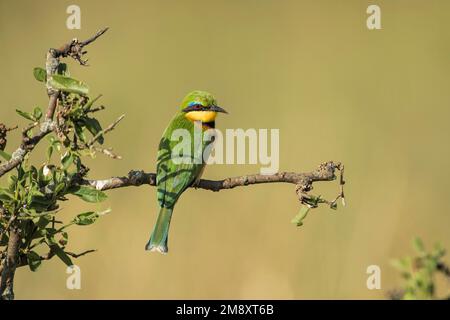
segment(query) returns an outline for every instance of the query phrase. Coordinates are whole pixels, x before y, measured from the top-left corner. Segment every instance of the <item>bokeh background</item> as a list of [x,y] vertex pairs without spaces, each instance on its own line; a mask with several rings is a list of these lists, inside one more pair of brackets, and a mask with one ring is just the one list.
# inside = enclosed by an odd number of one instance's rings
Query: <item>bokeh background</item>
[[[66,299],[139,299],[190,298],[383,299],[388,290],[400,286],[400,277],[390,264],[391,258],[412,254],[411,239],[420,235],[429,247],[438,241],[450,249],[448,196],[450,187],[449,155],[450,83],[450,2],[401,0],[377,1],[288,1],[262,0],[228,1],[0,1],[0,81],[1,95],[0,122],[24,126],[26,122],[15,114],[15,108],[30,110],[36,105],[46,106],[47,98],[42,85],[33,79],[32,68],[43,65],[48,47],[57,47],[74,37],[84,39],[105,25],[111,28],[101,39],[88,48],[91,67],[84,68],[69,60],[72,75],[89,83],[93,94],[104,94],[101,102],[109,109],[100,117],[105,126],[124,112],[127,118],[107,138],[107,143],[123,156],[123,160],[115,161],[100,155],[90,162],[92,178],[124,175],[131,169],[154,170],[157,145],[162,132],[186,93],[194,88],[212,91],[231,114],[218,119],[219,128],[280,128],[280,171],[309,171],[323,161],[336,160],[346,163],[347,207],[332,211],[324,207],[312,212],[300,229],[289,222],[299,208],[292,185],[284,184],[254,186],[216,193],[200,190],[186,192],[176,208],[170,234],[170,253],[164,256],[144,251],[157,211],[155,189],[147,186],[110,191],[106,203],[91,205],[75,199],[65,202],[61,217],[67,220],[81,211],[111,207],[114,211],[90,227],[73,227],[69,249],[76,251],[94,248],[99,251],[76,260],[82,271],[82,290],[66,290],[65,265],[56,259],[46,263],[35,274],[22,267],[16,274],[16,298],[21,299],[49,298]],[[258,165],[214,165],[206,170],[204,177],[213,179],[258,172]],[[382,30],[369,31],[366,27],[366,7],[374,2],[382,9]],[[382,269],[382,290],[366,289],[366,268],[374,263]],[[81,6],[81,30],[68,30],[66,9],[71,3]],[[323,183],[316,186],[315,192],[332,197],[338,191],[335,183]],[[10,138],[8,152],[20,141],[16,131]],[[40,163],[44,150],[41,146],[31,160]],[[438,278],[438,293],[446,292],[444,279]]]

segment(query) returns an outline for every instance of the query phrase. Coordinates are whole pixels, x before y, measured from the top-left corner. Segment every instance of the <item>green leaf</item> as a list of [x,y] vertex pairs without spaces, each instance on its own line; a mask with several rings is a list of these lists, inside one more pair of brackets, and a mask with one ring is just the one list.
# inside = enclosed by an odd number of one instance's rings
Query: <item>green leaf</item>
[[309,195],[303,199],[304,203],[308,205],[310,207],[315,208],[319,205],[318,204],[326,202],[321,197],[321,195],[317,196],[311,195]]
[[75,123],[74,126],[76,134],[78,137],[82,142],[86,142],[86,136],[83,130],[83,127],[81,126],[77,123]]
[[7,189],[1,188],[0,189],[0,201],[7,201],[14,200],[15,198],[14,193]]
[[47,215],[45,216],[39,217],[37,221],[35,223],[36,227],[39,229],[45,228],[50,222],[51,221]]
[[43,112],[42,114],[42,110],[38,107],[35,107],[33,111],[33,115],[34,119],[39,120],[40,120],[40,117],[41,119]]
[[2,150],[0,150],[0,156],[6,160],[9,161],[11,159],[11,155],[7,153]]
[[89,91],[89,87],[84,83],[75,79],[61,75],[54,74],[56,75],[53,75],[49,82],[49,84],[52,88],[66,92],[74,93],[82,95],[87,95]]
[[68,266],[72,266],[73,264],[70,258],[59,245],[56,244],[52,244],[51,243],[50,248],[55,254],[57,256]]
[[75,195],[87,202],[95,203],[103,201],[107,198],[107,195],[103,192],[94,188],[86,186],[78,186],[70,189],[69,192],[70,193]]
[[47,211],[48,208],[53,204],[53,200],[52,199],[48,199],[44,196],[40,195],[33,195],[30,197],[29,206],[29,207],[34,209],[37,211]]
[[54,147],[53,149],[53,145],[50,145],[47,149],[47,153],[46,151],[47,157],[47,161],[49,162],[53,153]]
[[425,252],[425,248],[422,240],[419,237],[415,237],[413,241],[413,245],[415,249],[418,253],[423,253]]
[[299,212],[299,213],[290,221],[298,226],[299,226],[303,225],[303,221],[306,217],[310,209],[310,207],[306,205],[302,205]]
[[48,140],[51,146],[58,151],[62,150],[61,149],[61,142],[54,137],[52,136],[48,136],[47,140]]
[[61,162],[64,170],[67,170],[72,163],[73,163],[74,159],[72,153],[68,152],[62,157]]
[[38,269],[42,262],[40,257],[36,252],[32,251],[31,251],[27,253],[27,259],[28,265],[31,271],[35,272]]
[[412,262],[410,257],[405,257],[407,258],[396,259],[391,261],[391,265],[400,271],[408,272],[410,271],[412,266]]
[[76,225],[80,225],[82,226],[89,225],[93,223],[99,218],[99,214],[95,212],[86,212],[78,215],[77,215],[73,221]]
[[66,232],[62,232],[61,235],[62,237],[59,241],[60,244],[64,246],[67,245],[68,241],[68,233]]
[[[95,137],[102,129],[102,128],[98,120],[94,118],[85,118],[85,125],[89,132]],[[105,137],[101,136],[96,140],[101,144],[105,143],[104,142],[104,138]]]
[[70,74],[68,70],[67,64],[65,63],[61,63],[58,65],[57,74],[62,75],[68,77],[70,76]]
[[59,195],[59,193],[65,189],[66,185],[66,184],[62,182],[63,183],[59,183],[56,187],[55,190],[54,194],[55,192],[55,195]]
[[436,259],[440,259],[441,258],[445,255],[446,251],[443,247],[441,243],[436,243],[433,249],[432,254]]
[[33,70],[33,74],[36,80],[41,82],[45,82],[46,80],[46,70],[42,68],[39,67],[35,67]]
[[21,116],[27,119],[32,121],[36,121],[36,118],[31,114],[27,112],[26,112],[16,109],[16,112]]

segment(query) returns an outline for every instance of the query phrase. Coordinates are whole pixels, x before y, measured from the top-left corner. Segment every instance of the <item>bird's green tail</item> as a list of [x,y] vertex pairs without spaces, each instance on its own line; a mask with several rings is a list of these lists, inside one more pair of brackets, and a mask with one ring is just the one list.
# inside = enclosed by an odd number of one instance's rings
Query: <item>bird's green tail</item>
[[167,245],[169,228],[172,214],[174,208],[169,208],[161,207],[155,226],[149,241],[146,246],[146,250],[153,251],[157,251],[164,254],[168,253],[168,247]]

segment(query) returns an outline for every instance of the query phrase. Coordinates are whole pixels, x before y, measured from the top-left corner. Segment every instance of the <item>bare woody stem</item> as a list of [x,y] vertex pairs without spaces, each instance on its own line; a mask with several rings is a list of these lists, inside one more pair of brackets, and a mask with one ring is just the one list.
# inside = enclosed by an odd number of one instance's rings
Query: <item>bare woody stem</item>
[[[338,162],[329,161],[319,165],[317,169],[313,171],[304,173],[282,172],[271,175],[265,175],[257,174],[228,178],[221,180],[211,180],[201,179],[198,184],[192,187],[218,192],[217,191],[256,184],[271,183],[288,183],[296,185],[296,192],[300,199],[306,192],[312,190],[314,182],[323,181],[331,181],[336,179],[336,170],[343,171],[343,165]],[[102,191],[132,186],[148,185],[152,186],[156,186],[156,177],[155,173],[146,173],[142,171],[130,171],[128,176],[118,177],[114,177],[102,180],[82,180],[81,184],[91,186]],[[341,177],[341,191],[339,197],[343,198],[343,187],[344,181]]]

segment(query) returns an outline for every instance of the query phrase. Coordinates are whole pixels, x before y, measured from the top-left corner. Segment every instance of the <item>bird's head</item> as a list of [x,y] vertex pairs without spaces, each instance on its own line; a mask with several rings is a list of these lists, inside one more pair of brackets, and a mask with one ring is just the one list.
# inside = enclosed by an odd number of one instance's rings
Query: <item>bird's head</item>
[[214,96],[208,92],[196,90],[189,93],[183,100],[181,107],[181,111],[185,113],[185,117],[192,121],[200,121],[205,123],[214,121],[216,117],[219,112],[223,113],[227,113],[222,107],[217,106],[217,102]]

